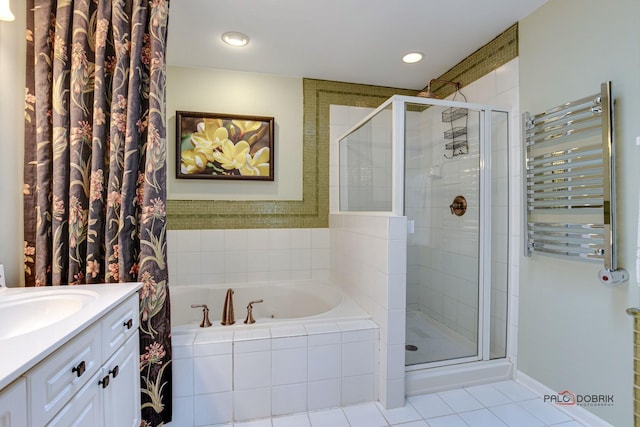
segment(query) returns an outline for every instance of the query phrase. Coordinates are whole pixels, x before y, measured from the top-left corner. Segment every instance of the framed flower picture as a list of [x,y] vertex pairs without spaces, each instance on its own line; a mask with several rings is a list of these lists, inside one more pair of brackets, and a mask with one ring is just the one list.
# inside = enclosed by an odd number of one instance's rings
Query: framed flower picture
[[176,178],[205,179],[257,180],[274,181],[274,117],[267,117],[176,111]]

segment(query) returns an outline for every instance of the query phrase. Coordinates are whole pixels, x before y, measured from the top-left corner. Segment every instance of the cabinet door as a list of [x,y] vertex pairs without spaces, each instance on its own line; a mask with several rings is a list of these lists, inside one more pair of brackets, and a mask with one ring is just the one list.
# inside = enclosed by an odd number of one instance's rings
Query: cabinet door
[[137,292],[105,316],[101,322],[103,342],[102,349],[102,361],[106,360],[131,336],[138,330],[139,324],[139,298]]
[[110,375],[109,386],[104,389],[104,412],[105,426],[132,427],[139,427],[141,418],[140,399],[139,341],[137,330],[103,367],[104,375]]
[[0,427],[22,427],[27,426],[27,400],[26,381],[23,379],[19,379],[0,393]]
[[102,385],[99,383],[102,378],[102,371],[98,371],[88,382],[69,402],[55,417],[51,422],[47,424],[47,427],[108,427],[114,427],[117,425],[105,425],[103,422],[103,412]]

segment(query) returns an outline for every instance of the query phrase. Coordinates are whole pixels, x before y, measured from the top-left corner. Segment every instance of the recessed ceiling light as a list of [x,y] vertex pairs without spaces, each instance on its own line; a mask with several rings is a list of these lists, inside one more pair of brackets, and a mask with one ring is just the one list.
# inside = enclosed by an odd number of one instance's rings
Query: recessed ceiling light
[[237,32],[227,32],[222,35],[222,40],[227,44],[235,47],[239,47],[246,46],[249,41],[249,37],[243,33]]
[[402,60],[406,63],[415,63],[421,61],[423,57],[423,54],[418,52],[411,52],[403,56]]

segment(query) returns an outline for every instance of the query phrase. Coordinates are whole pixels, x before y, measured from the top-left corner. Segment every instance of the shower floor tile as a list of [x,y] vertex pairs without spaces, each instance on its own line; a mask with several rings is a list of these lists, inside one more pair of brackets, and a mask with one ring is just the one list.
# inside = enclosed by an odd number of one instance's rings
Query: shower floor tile
[[411,365],[444,360],[473,356],[477,354],[477,345],[470,340],[447,327],[419,311],[408,311],[406,322],[406,343],[417,347],[417,351],[405,351],[406,365]]

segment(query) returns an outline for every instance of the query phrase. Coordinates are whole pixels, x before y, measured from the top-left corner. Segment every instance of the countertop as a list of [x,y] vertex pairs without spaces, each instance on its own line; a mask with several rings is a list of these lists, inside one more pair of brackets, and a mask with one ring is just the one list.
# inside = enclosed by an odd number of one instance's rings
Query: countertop
[[[4,339],[0,339],[0,391],[48,356],[63,344],[100,318],[121,302],[125,300],[141,287],[141,283],[116,283],[108,284],[50,287],[20,288],[0,288],[0,304],[5,297],[17,295],[35,295],[44,292],[80,291],[92,297],[81,309],[68,317],[47,326],[28,332]],[[1,324],[0,329],[6,331],[14,326],[10,324]]]

